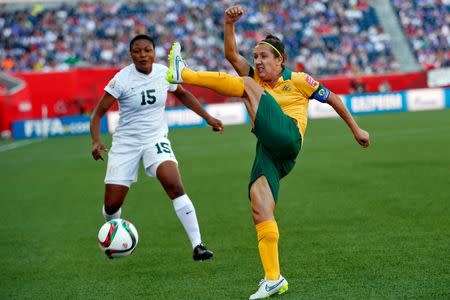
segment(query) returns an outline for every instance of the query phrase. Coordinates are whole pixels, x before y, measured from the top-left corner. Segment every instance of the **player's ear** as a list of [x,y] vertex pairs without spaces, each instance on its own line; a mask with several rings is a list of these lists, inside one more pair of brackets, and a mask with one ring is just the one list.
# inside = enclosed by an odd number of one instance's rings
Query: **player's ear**
[[282,66],[283,64],[283,57],[281,56],[277,56],[279,57],[275,57],[277,67],[278,66]]

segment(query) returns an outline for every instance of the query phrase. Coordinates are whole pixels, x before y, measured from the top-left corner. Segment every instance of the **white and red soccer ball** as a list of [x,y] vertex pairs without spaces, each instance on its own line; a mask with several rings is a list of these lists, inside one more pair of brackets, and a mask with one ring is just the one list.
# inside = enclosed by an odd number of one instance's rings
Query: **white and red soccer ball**
[[98,236],[98,243],[101,250],[110,258],[114,258],[127,256],[131,254],[135,249],[137,245],[138,241],[138,234],[136,229],[134,225],[128,221],[124,219],[113,219],[103,224],[99,231]]

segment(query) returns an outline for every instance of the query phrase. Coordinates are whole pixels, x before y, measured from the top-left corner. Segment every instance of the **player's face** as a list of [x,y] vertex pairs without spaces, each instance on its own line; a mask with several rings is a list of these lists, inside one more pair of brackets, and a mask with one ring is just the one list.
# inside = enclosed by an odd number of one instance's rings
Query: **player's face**
[[271,47],[267,45],[262,44],[258,44],[254,49],[253,54],[255,69],[255,71],[263,81],[269,80],[267,81],[273,80],[278,77],[282,69],[282,57],[275,57],[275,56]]
[[152,65],[154,61],[155,53],[154,48],[151,42],[147,40],[141,39],[143,40],[138,40],[133,43],[131,50],[131,57],[135,65],[137,70],[143,73],[149,74],[152,69]]

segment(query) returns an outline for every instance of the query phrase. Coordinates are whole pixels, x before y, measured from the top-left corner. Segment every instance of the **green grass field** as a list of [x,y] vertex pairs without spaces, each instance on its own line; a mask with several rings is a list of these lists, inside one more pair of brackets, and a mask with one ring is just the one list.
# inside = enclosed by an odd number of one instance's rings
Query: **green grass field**
[[[135,224],[141,239],[136,250],[129,258],[110,260],[97,248],[97,231],[104,222],[101,213],[105,163],[92,161],[89,136],[48,139],[13,150],[0,152],[0,237],[0,299],[248,299],[263,275],[258,256],[256,237],[247,196],[247,181],[253,157],[255,139],[247,126],[229,126],[223,135],[215,134],[206,128],[172,130],[171,138],[180,166],[185,187],[196,207],[204,241],[216,254],[212,261],[196,263],[191,258],[190,243],[177,219],[170,202],[155,179],[146,177],[141,169],[139,181],[132,188],[123,209],[123,216]],[[289,281],[290,289],[281,299],[450,299],[450,110],[430,112],[404,113],[358,117],[359,124],[371,133],[372,145],[367,150],[359,147],[342,120],[310,120],[304,146],[294,170],[281,184],[280,198],[276,213],[280,231],[280,258],[282,273]],[[109,146],[110,137],[104,137]]]

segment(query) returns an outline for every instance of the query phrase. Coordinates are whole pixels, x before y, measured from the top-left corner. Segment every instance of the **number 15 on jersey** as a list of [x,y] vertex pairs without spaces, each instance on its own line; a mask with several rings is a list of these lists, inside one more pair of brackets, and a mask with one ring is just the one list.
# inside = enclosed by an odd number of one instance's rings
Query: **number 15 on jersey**
[[141,92],[142,100],[141,105],[152,104],[154,104],[156,101],[156,97],[153,95],[155,92],[154,88],[149,90],[143,91]]

